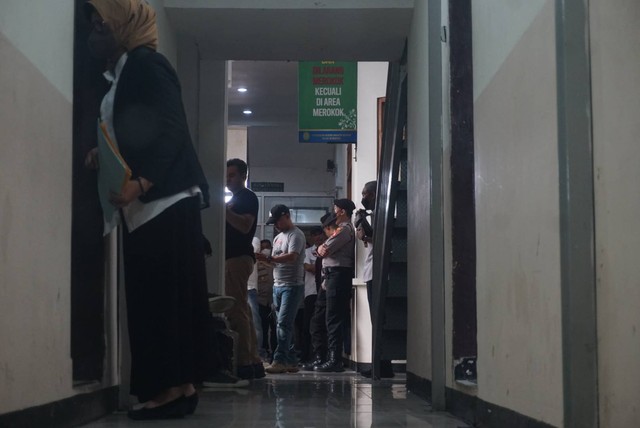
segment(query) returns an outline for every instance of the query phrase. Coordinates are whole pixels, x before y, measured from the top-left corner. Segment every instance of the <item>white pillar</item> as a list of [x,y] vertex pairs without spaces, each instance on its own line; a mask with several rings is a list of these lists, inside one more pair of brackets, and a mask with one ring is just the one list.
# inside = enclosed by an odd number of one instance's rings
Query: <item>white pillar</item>
[[213,257],[207,259],[207,276],[210,291],[223,294],[224,286],[224,229],[225,225],[224,210],[224,190],[226,182],[226,141],[228,116],[227,111],[227,68],[226,61],[215,61],[201,60],[199,66],[200,73],[199,82],[198,140],[197,145],[199,159],[210,187],[210,207],[202,212],[203,232],[211,243],[213,251]]

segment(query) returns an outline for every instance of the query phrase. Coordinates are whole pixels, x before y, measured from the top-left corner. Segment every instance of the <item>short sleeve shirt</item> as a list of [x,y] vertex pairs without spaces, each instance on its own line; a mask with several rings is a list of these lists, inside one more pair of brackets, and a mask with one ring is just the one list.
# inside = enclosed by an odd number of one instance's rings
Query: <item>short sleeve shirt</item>
[[236,229],[227,222],[226,225],[226,259],[238,257],[246,255],[255,259],[254,249],[251,243],[256,231],[258,210],[259,205],[257,196],[249,189],[243,188],[234,194],[229,202],[232,206],[231,209],[234,213],[241,214],[250,214],[254,216],[254,221],[249,232],[245,234]]
[[294,227],[286,232],[279,233],[274,240],[273,247],[272,256],[276,257],[283,254],[292,253],[297,253],[298,257],[294,263],[276,263],[274,269],[274,286],[293,285],[298,285],[302,286],[304,282],[304,261],[306,245],[306,240],[303,232],[298,227]]
[[338,230],[333,235],[327,239],[323,245],[326,247],[327,252],[323,260],[323,267],[354,267],[355,251],[355,235],[352,224],[349,222],[344,222],[339,225]]
[[[316,279],[315,274],[306,271],[304,272],[305,292],[305,297],[312,295],[317,294],[316,283]],[[317,255],[317,248],[315,245],[306,249],[305,254],[305,264],[311,264],[315,266]]]
[[[258,270],[256,264],[254,264],[254,269],[249,277],[247,285],[247,289],[250,290],[257,289],[258,285]],[[252,240],[252,244],[254,253],[260,252],[260,240],[255,236]]]

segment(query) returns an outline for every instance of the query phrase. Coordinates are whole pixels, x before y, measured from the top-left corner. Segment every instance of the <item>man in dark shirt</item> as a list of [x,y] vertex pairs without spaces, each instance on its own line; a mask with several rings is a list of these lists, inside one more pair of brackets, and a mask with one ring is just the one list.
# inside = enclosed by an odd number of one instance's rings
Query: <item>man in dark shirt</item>
[[244,186],[247,176],[247,164],[239,159],[232,159],[227,161],[227,188],[232,192],[233,196],[226,206],[226,251],[225,274],[225,294],[234,297],[236,301],[236,305],[226,313],[229,320],[231,329],[238,333],[237,359],[238,369],[238,377],[245,379],[258,378],[264,377],[264,371],[261,360],[258,355],[256,334],[251,312],[247,298],[247,282],[254,268],[255,258],[252,240],[256,230],[258,209],[258,200],[255,194]]

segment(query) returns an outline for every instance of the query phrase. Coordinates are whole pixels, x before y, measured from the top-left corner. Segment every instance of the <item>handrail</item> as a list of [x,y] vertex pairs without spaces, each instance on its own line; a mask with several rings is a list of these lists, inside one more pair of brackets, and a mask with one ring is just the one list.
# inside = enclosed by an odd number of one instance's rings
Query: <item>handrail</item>
[[376,200],[376,207],[374,219],[373,276],[372,293],[373,297],[372,324],[373,329],[372,346],[372,377],[379,380],[385,306],[389,283],[389,269],[391,256],[394,215],[399,184],[398,179],[403,141],[403,135],[407,114],[407,76],[405,64],[400,62],[392,62],[389,66],[384,116],[383,129],[382,151],[378,173]]

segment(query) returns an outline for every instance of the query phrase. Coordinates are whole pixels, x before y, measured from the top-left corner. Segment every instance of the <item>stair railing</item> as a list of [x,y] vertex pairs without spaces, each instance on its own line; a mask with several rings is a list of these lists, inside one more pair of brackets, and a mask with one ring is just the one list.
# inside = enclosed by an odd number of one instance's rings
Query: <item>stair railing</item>
[[399,181],[398,179],[400,167],[401,153],[403,146],[403,136],[407,115],[407,74],[405,61],[390,62],[389,68],[383,122],[383,132],[381,156],[378,172],[376,204],[374,219],[373,275],[372,292],[373,297],[372,324],[373,333],[372,342],[372,371],[373,379],[380,379],[380,363],[382,352],[382,342],[384,326],[385,304],[388,292],[394,218]]

